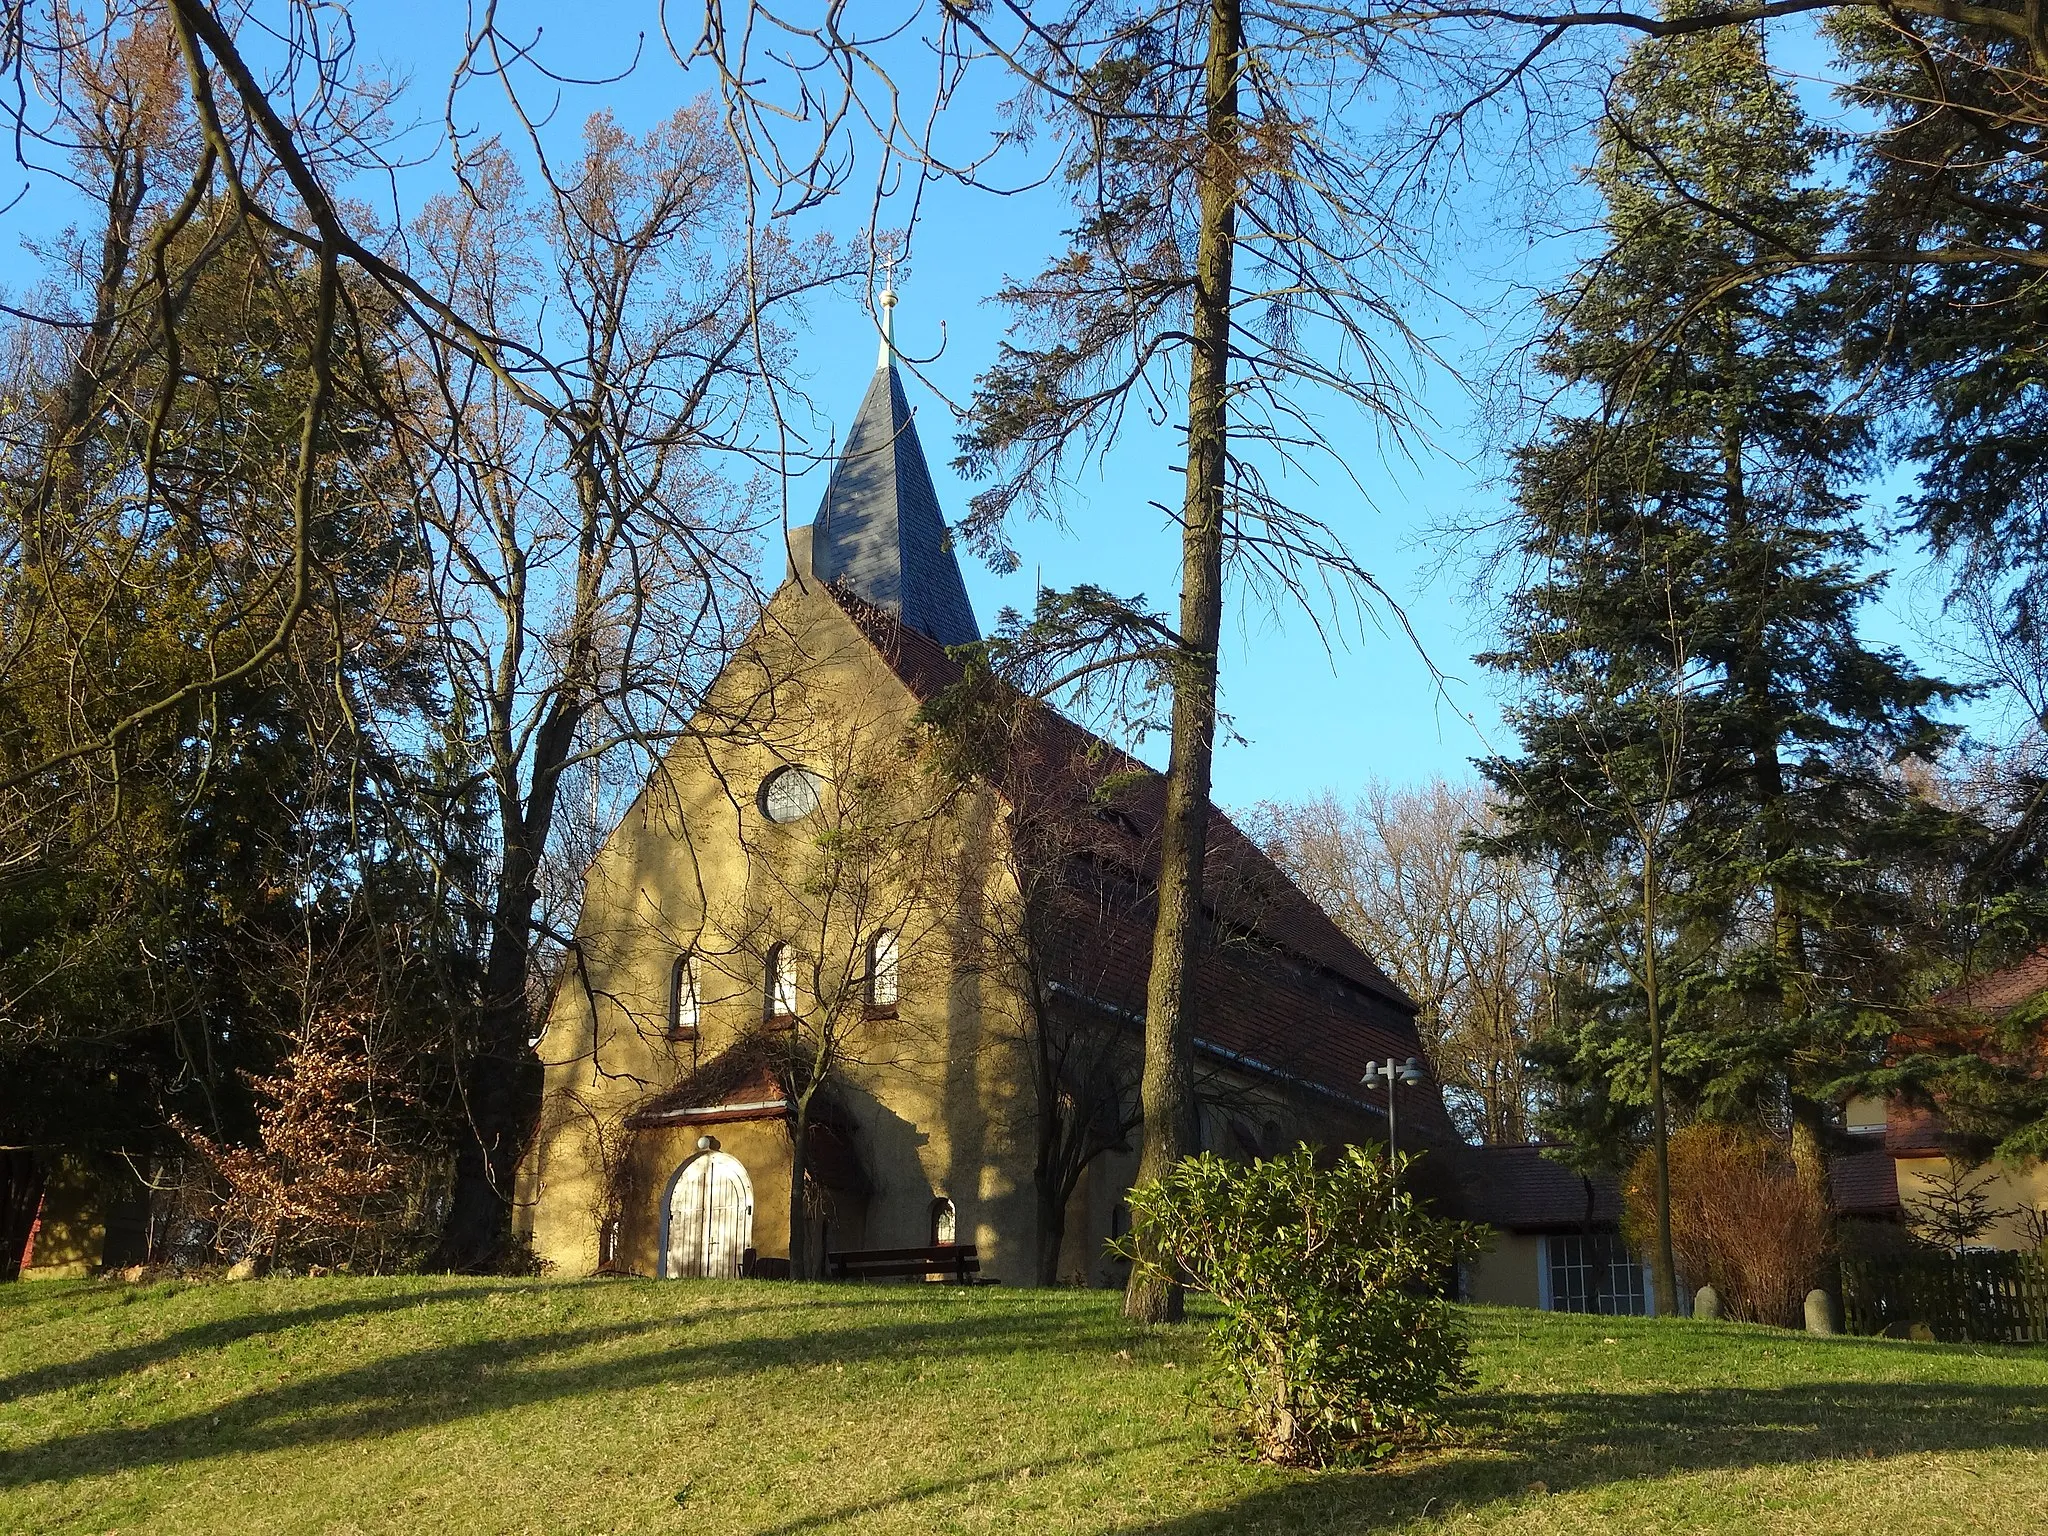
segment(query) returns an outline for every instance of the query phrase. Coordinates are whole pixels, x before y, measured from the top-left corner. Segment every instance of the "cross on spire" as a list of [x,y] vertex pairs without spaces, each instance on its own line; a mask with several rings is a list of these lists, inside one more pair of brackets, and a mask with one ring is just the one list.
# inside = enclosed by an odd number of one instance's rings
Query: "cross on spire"
[[881,340],[877,368],[889,366],[893,353],[893,311],[898,299],[893,286],[893,268],[896,258],[893,254],[885,258],[885,285],[879,296],[881,311]]

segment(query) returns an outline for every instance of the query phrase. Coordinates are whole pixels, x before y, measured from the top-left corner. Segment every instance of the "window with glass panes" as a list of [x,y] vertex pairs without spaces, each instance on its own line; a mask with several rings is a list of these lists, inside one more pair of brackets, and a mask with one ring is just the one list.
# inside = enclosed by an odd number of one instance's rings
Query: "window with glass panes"
[[1642,1266],[1618,1236],[1607,1234],[1551,1235],[1544,1240],[1547,1270],[1547,1304],[1552,1311],[1621,1315],[1643,1315],[1649,1310]]

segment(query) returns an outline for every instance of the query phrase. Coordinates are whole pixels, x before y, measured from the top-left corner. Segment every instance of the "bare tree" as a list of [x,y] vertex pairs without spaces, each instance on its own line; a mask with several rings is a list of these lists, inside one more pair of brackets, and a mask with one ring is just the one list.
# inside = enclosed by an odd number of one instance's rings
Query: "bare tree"
[[1497,818],[1477,784],[1457,785],[1438,779],[1408,789],[1375,782],[1348,804],[1331,795],[1296,803],[1260,805],[1250,826],[1267,850],[1422,1007],[1417,1022],[1436,1077],[1463,1132],[1487,1143],[1520,1143],[1530,1139],[1535,1087],[1523,1060],[1524,1049],[1547,1025],[1557,1005],[1556,978],[1567,920],[1548,871],[1515,857],[1491,858],[1473,848],[1471,839],[1498,830]]
[[509,155],[481,151],[468,161],[468,195],[436,198],[416,225],[411,268],[449,306],[498,334],[534,332],[546,356],[509,369],[517,385],[438,333],[419,331],[403,404],[447,690],[475,717],[478,764],[494,814],[495,866],[473,896],[488,932],[482,996],[464,1089],[474,1136],[463,1143],[445,1257],[457,1264],[481,1263],[503,1235],[513,1172],[529,1138],[538,1093],[529,1001],[548,930],[566,940],[574,914],[540,912],[544,869],[565,818],[564,787],[601,795],[603,777],[641,781],[684,728],[754,605],[751,569],[764,514],[759,499],[720,470],[766,412],[770,373],[788,365],[774,315],[835,276],[830,249],[748,240],[742,169],[709,106],[699,102],[637,139],[600,113],[586,124],[581,160],[529,195]]
[[[1035,278],[1012,282],[1003,295],[1023,322],[976,390],[961,463],[996,482],[975,498],[967,534],[1001,558],[1004,520],[1017,507],[1047,509],[1067,469],[1118,442],[1133,409],[1177,424],[1185,434],[1184,485],[1166,516],[1179,525],[1181,586],[1177,621],[1161,627],[1144,660],[1165,667],[1172,687],[1171,741],[1147,1021],[1143,1179],[1159,1178],[1193,1143],[1193,965],[1202,926],[1220,645],[1228,579],[1297,598],[1326,585],[1356,602],[1378,591],[1333,533],[1290,501],[1285,478],[1314,456],[1334,460],[1340,476],[1353,438],[1322,415],[1332,403],[1396,435],[1409,427],[1409,399],[1393,357],[1421,353],[1389,294],[1417,283],[1403,268],[1413,161],[1368,145],[1350,108],[1384,73],[1385,36],[1342,6],[1243,6],[1236,0],[1074,3],[1049,20],[1032,15],[1008,41],[972,15],[963,20],[1019,74],[1031,103],[1057,125],[1078,210],[1070,249]],[[1127,1298],[1130,1315],[1156,1320],[1179,1316],[1179,1294],[1146,1279]]]

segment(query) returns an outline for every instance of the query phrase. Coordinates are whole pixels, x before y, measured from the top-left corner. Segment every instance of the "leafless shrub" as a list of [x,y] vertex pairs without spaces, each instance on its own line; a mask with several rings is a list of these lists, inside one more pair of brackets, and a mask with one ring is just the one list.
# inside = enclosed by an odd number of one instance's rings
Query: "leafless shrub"
[[[1831,1242],[1827,1209],[1816,1193],[1798,1179],[1787,1152],[1774,1138],[1743,1127],[1698,1122],[1674,1134],[1670,1142],[1671,1230],[1676,1265],[1692,1285],[1712,1284],[1731,1318],[1788,1327],[1800,1323],[1804,1297],[1817,1281]],[[1645,1152],[1630,1171],[1625,1190],[1624,1235],[1639,1249],[1647,1247],[1654,1227],[1652,1154]]]
[[189,1126],[178,1127],[220,1195],[211,1215],[215,1250],[228,1259],[255,1258],[279,1264],[389,1270],[419,1259],[433,1238],[440,1218],[435,1162],[404,1133],[412,1100],[402,1077],[376,1048],[376,1019],[362,1005],[342,1003],[310,1013],[299,1040],[275,1072],[250,1082],[257,1103],[258,1135],[253,1146],[230,1145]]

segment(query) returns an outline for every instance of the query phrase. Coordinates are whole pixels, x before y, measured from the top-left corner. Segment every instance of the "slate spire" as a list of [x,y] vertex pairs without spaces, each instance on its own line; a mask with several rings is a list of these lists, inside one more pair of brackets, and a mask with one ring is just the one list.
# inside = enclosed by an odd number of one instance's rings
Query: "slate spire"
[[883,342],[878,367],[859,409],[809,535],[810,571],[820,580],[838,583],[867,601],[897,614],[906,625],[947,646],[976,641],[980,634],[893,355],[893,289],[883,290]]

